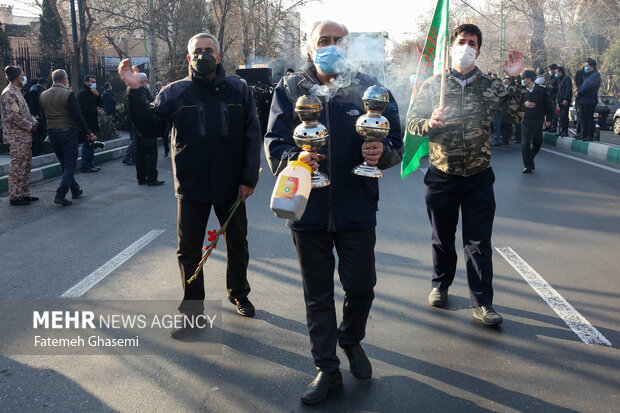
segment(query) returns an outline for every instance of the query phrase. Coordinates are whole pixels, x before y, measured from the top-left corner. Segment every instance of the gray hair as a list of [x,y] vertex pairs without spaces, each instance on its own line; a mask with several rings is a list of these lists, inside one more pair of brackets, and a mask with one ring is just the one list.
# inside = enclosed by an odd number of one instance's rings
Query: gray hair
[[188,53],[189,54],[193,53],[191,49],[190,51],[190,44],[200,38],[207,38],[212,40],[215,45],[217,55],[218,54],[220,53],[220,46],[218,41],[216,37],[208,33],[204,33],[199,33],[195,35],[190,38],[187,45]]
[[142,82],[148,82],[148,76],[144,73],[140,72],[138,75],[139,77],[139,81]]
[[67,79],[67,74],[65,70],[61,69],[57,69],[52,72],[52,79],[54,83],[59,83],[63,81],[61,80]]
[[349,31],[345,25],[331,20],[324,20],[320,21],[314,22],[307,34],[307,42],[308,46],[313,47],[315,46],[311,43],[312,41],[312,35],[318,26],[324,24],[333,24],[337,25],[345,32],[345,36],[349,36]]

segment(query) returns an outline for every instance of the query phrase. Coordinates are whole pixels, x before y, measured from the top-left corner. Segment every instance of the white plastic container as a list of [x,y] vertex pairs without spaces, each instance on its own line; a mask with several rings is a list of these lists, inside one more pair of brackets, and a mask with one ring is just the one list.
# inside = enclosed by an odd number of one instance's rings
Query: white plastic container
[[271,198],[270,208],[278,218],[289,219],[296,221],[300,220],[304,213],[306,206],[312,187],[312,169],[306,164],[300,161],[290,161],[288,165],[278,176]]

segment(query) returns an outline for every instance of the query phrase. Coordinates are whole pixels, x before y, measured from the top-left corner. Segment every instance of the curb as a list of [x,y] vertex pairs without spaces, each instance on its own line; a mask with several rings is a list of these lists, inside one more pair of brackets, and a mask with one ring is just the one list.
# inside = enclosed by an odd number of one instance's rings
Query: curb
[[571,152],[578,153],[597,160],[615,163],[616,165],[620,165],[620,148],[614,147],[596,142],[575,140],[577,139],[566,137],[559,137],[550,133],[544,133],[543,140],[544,144],[556,147]]
[[[56,177],[61,175],[62,171],[59,162],[32,169],[30,174],[29,183],[38,182],[47,179]],[[104,162],[124,157],[127,145],[111,149],[95,153],[94,156],[95,160],[99,162]],[[2,176],[0,179],[0,192],[8,191],[8,176]],[[76,174],[79,174],[79,162],[82,157],[78,157],[76,172]],[[158,137],[158,146],[163,144],[163,139]]]

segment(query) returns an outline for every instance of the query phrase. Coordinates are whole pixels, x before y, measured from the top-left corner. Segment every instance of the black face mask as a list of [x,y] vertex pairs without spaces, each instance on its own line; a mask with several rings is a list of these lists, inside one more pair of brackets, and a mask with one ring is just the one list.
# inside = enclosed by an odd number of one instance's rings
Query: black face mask
[[193,70],[202,75],[208,75],[212,73],[216,69],[217,63],[215,58],[211,55],[205,52],[199,53],[193,56],[190,61],[190,64]]

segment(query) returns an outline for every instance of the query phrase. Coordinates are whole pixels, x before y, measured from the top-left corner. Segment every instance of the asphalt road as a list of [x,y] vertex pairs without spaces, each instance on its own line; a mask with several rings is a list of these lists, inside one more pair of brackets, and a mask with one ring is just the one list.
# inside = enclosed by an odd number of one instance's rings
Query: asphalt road
[[[302,406],[298,397],[315,372],[310,356],[299,270],[288,229],[267,208],[275,179],[264,165],[255,195],[248,200],[251,298],[258,309],[255,319],[241,318],[225,299],[225,255],[219,246],[207,263],[207,299],[222,300],[222,351],[217,355],[176,354],[73,356],[0,356],[0,412],[76,411],[211,412],[371,411],[376,412],[578,411],[607,412],[618,411],[620,380],[620,334],[618,248],[620,244],[620,174],[543,151],[537,156],[535,174],[521,175],[520,145],[496,148],[493,157],[497,206],[493,244],[504,252],[513,251],[527,264],[518,271],[496,251],[494,258],[495,307],[506,319],[498,330],[482,326],[471,316],[462,252],[447,309],[430,308],[426,302],[431,268],[430,227],[425,210],[423,176],[419,171],[402,182],[396,167],[382,178],[376,253],[378,282],[364,346],[375,368],[372,381],[358,382],[349,373],[346,358],[341,356],[344,386],[317,408]],[[164,230],[82,296],[94,300],[178,300],[182,295],[176,260],[176,208],[169,160],[160,158],[159,171],[166,184],[160,187],[137,186],[133,169],[116,161],[103,164],[101,173],[76,176],[86,195],[70,207],[57,207],[52,201],[58,178],[34,185],[31,192],[42,200],[27,208],[10,207],[6,198],[0,204],[0,299],[56,299],[152,230]],[[533,271],[547,283],[610,344],[586,344],[523,278]],[[335,295],[339,314],[343,295],[338,282]],[[563,304],[557,297],[547,297],[553,305]],[[217,228],[213,219],[208,228]]]

